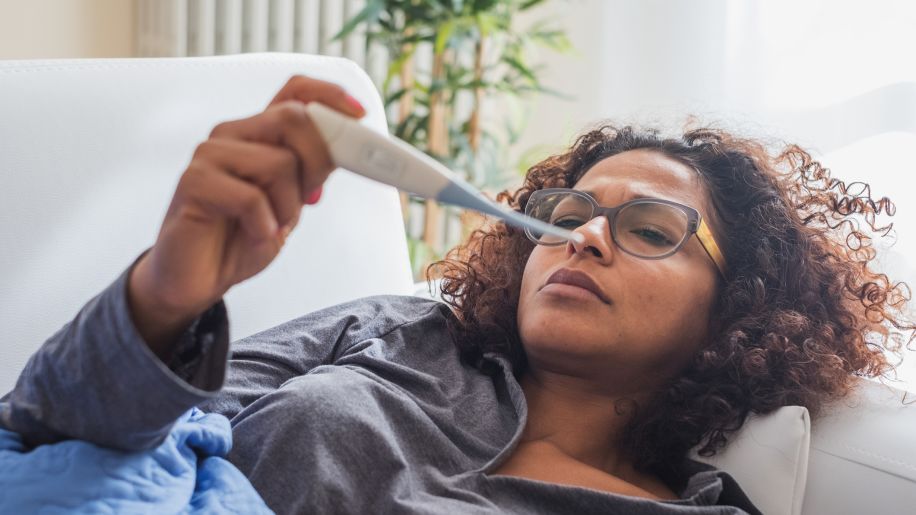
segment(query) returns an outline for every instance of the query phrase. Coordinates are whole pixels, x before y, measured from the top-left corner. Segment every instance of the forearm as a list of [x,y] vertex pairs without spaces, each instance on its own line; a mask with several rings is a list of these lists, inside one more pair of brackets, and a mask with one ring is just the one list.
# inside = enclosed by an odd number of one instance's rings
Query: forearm
[[175,348],[199,352],[198,356],[182,356],[193,366],[185,367],[183,380],[155,355],[141,337],[131,319],[127,299],[127,271],[118,280],[84,306],[75,319],[53,336],[32,356],[13,390],[5,396],[0,407],[0,424],[23,435],[30,444],[35,445],[71,438],[82,439],[106,446],[130,450],[146,449],[158,445],[168,433],[175,419],[191,407],[213,396],[222,387],[228,349],[228,324],[223,305],[218,303],[179,337],[186,343]]

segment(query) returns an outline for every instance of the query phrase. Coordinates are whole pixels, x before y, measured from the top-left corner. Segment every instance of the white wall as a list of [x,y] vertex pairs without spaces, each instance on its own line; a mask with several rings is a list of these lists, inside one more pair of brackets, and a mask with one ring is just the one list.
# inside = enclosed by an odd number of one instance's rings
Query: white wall
[[0,59],[75,58],[131,57],[134,53],[134,39],[133,0],[0,0]]
[[[543,96],[538,102],[519,147],[556,142],[560,147],[569,142],[561,136],[578,133],[585,125],[608,117],[619,123],[633,121],[677,127],[687,114],[699,114],[702,120],[723,123],[743,131],[780,136],[828,153],[877,133],[899,131],[916,134],[916,70],[911,56],[916,45],[916,5],[906,0],[874,0],[866,4],[855,0],[689,0],[552,0],[517,22],[523,24],[546,17],[567,30],[577,55],[561,55],[547,51],[541,54],[546,85],[575,97],[572,101]],[[897,103],[864,106],[856,103],[877,91]]]

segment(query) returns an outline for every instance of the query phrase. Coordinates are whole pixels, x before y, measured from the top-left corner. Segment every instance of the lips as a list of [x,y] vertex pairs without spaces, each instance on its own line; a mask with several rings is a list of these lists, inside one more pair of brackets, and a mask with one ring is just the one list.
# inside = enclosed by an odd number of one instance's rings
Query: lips
[[590,276],[583,272],[566,268],[564,268],[555,272],[550,276],[544,286],[555,283],[565,284],[582,288],[591,292],[597,296],[603,303],[610,304],[610,300],[607,296],[597,284]]

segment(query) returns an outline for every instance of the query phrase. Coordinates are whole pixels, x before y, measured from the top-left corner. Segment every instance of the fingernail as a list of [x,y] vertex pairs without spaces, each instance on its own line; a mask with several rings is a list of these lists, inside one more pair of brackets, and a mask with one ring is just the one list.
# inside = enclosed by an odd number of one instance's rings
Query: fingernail
[[311,192],[304,203],[308,204],[314,204],[318,202],[322,194],[322,187],[320,186]]
[[365,110],[361,104],[355,98],[348,94],[345,97],[345,101],[353,113],[358,116],[365,114]]

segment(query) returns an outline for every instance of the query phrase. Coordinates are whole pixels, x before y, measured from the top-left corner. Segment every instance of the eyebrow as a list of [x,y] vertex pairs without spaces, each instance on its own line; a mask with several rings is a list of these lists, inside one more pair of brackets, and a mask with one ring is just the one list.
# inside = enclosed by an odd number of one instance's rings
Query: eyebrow
[[[665,198],[652,195],[645,194],[637,192],[631,192],[631,195],[625,201],[640,199],[654,199],[671,200]],[[598,202],[597,194],[591,190],[576,190],[589,196],[597,202]]]

